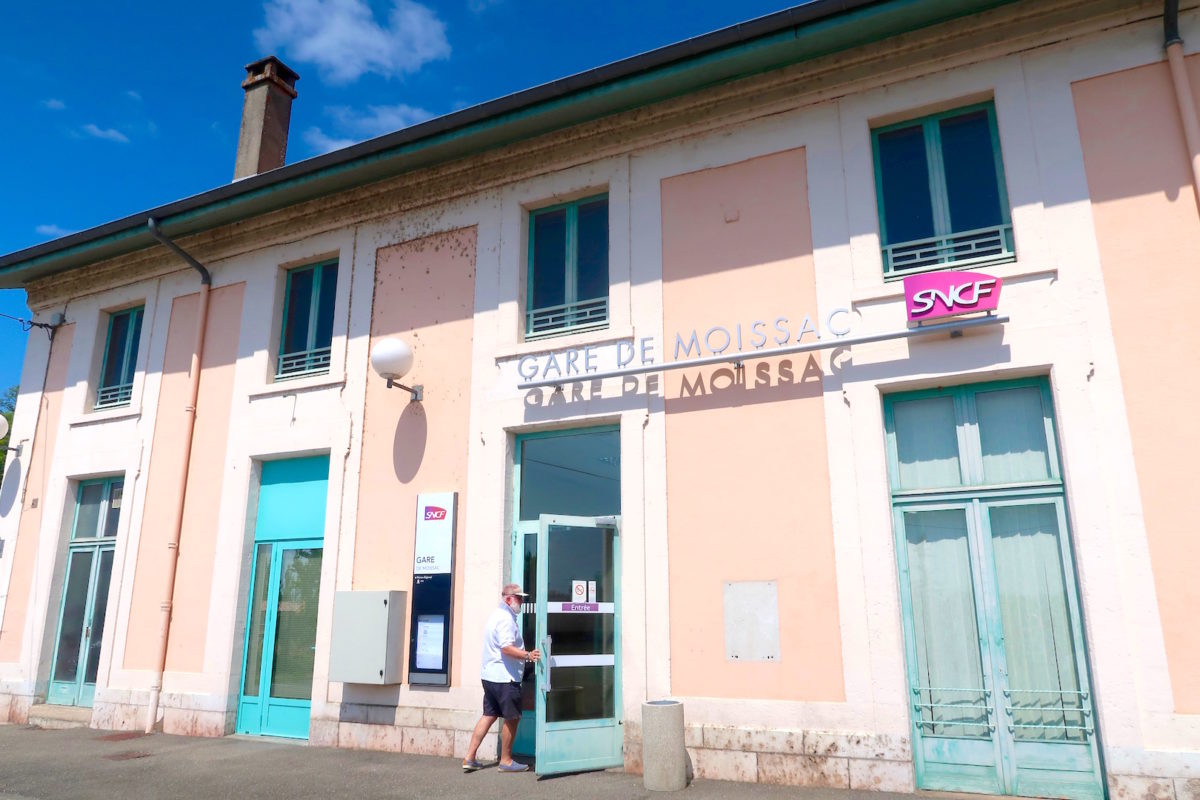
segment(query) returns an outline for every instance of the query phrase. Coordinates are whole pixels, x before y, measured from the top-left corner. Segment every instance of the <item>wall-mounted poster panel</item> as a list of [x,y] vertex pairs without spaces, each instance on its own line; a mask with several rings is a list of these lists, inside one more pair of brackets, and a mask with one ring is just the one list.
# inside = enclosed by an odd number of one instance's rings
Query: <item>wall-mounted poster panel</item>
[[454,538],[455,534],[457,492],[452,492],[420,493],[417,498],[415,550],[409,649],[409,684],[448,685],[450,670]]

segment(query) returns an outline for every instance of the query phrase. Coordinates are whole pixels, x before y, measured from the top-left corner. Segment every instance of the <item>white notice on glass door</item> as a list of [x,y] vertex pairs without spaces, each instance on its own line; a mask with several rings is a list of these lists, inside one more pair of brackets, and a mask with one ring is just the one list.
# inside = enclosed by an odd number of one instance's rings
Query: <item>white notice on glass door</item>
[[442,670],[442,662],[444,638],[444,625],[445,617],[441,615],[417,615],[416,669]]

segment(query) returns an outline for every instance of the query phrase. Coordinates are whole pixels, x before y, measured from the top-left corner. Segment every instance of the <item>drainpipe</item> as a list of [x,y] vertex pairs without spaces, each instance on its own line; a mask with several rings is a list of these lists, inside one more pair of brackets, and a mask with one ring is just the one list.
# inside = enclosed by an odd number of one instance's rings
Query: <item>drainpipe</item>
[[1200,123],[1184,60],[1183,49],[1183,41],[1179,33],[1178,18],[1178,0],[1165,0],[1164,9],[1164,44],[1175,92],[1177,105],[1182,124],[1192,172],[1193,185],[1198,205],[1200,205]]
[[152,733],[156,723],[167,654],[178,558],[178,551],[182,528],[185,496],[190,464],[190,455],[193,441],[199,385],[201,357],[207,324],[211,275],[207,269],[163,234],[155,218],[148,218],[147,225],[152,236],[198,272],[201,280],[200,301],[190,364],[188,402],[184,409],[186,432],[178,484],[178,500],[171,527],[171,539],[168,543],[167,581],[161,605],[161,618],[157,662],[153,680],[145,732]]

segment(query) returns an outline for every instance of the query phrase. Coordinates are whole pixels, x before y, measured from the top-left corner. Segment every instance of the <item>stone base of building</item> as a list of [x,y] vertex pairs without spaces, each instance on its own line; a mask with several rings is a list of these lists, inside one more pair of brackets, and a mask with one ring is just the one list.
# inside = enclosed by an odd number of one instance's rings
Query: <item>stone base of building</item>
[[[202,710],[176,707],[161,703],[160,716],[155,725],[155,730],[170,734],[215,738],[234,733],[236,718],[236,711]],[[113,702],[98,702],[94,705],[91,727],[104,730],[131,731],[144,730],[148,708],[147,704]]]
[[[689,724],[684,729],[691,778],[816,787],[884,791],[906,793],[915,791],[915,784],[910,742],[906,737],[871,734],[851,734],[736,726]],[[641,733],[639,724],[626,722],[625,765],[627,771],[641,773]]]
[[[309,741],[311,745],[378,750],[414,754],[461,758],[466,755],[472,731],[479,718],[478,712],[448,709],[400,707],[351,704],[342,704],[335,719],[314,718],[310,725]],[[479,748],[479,757],[486,760],[498,758],[497,726],[493,728]]]
[[0,693],[0,724],[27,724],[30,709],[34,703],[34,698],[30,696]]
[[[840,733],[721,725],[689,724],[684,727],[690,778],[811,787],[911,793],[916,790],[910,739],[897,735]],[[310,728],[309,745],[459,758],[465,756],[478,713],[462,710],[342,704],[335,718],[313,718]],[[1108,774],[1109,793],[1112,800],[1200,800],[1200,777]],[[181,708],[164,698],[157,730],[174,735],[217,737],[234,733],[237,712]],[[143,730],[147,706],[144,702],[96,702],[89,727],[94,729],[122,731]],[[34,697],[0,693],[0,724],[27,724]],[[642,736],[638,722],[625,722],[624,771],[642,773]],[[480,759],[498,758],[498,732],[495,726],[479,748]]]
[[1182,778],[1115,775],[1108,775],[1109,795],[1112,800],[1200,800],[1200,778]]

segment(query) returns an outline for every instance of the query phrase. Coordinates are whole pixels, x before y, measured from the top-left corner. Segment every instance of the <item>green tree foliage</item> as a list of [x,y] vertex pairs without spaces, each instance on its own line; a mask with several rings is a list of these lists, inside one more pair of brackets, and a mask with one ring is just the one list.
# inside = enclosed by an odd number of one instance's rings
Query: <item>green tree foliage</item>
[[13,418],[18,392],[18,386],[12,385],[0,397],[0,412],[8,422],[9,432],[0,441],[0,475],[2,475],[7,458],[7,451]]

